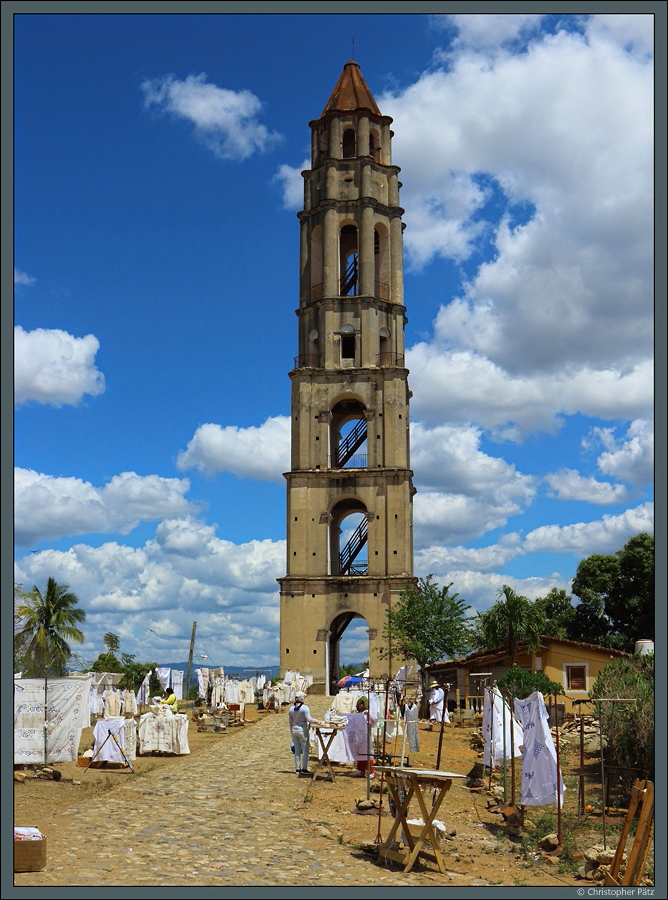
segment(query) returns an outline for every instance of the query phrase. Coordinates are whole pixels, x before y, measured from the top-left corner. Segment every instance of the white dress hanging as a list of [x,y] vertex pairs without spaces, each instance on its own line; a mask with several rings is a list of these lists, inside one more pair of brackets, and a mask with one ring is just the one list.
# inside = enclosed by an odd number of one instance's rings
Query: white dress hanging
[[563,779],[557,765],[556,752],[549,726],[549,718],[541,692],[534,692],[524,700],[515,700],[515,713],[523,726],[524,734],[521,788],[521,803],[526,806],[541,806],[556,803],[559,797],[559,805],[563,807],[563,796],[564,788]]

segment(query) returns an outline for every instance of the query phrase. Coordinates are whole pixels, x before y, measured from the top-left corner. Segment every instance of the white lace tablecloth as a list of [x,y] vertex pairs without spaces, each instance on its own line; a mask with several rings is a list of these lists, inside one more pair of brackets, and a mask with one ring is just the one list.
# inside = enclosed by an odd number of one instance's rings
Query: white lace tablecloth
[[157,751],[179,755],[185,755],[190,753],[187,736],[188,728],[188,717],[184,714],[171,714],[159,715],[149,712],[141,716],[138,731],[140,744],[139,749],[140,755]]

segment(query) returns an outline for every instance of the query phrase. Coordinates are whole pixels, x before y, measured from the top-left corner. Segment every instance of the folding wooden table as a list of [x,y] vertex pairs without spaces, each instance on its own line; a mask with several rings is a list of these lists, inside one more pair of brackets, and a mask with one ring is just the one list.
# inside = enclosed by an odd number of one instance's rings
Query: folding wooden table
[[[345,729],[344,725],[336,725],[331,723],[323,724],[316,724],[312,723],[311,726],[322,749],[322,754],[314,771],[312,776],[314,780],[322,766],[326,763],[332,783],[334,780],[334,774],[328,754],[331,745],[337,733]],[[323,736],[323,732],[327,732],[331,730],[331,733]]]
[[[433,825],[440,807],[454,779],[463,779],[467,776],[438,770],[426,770],[404,767],[387,767],[377,766],[375,771],[383,773],[395,808],[395,818],[388,836],[379,848],[379,857],[389,859],[402,864],[405,872],[409,872],[418,857],[424,857],[437,864],[441,873],[446,874],[445,867]],[[420,809],[423,825],[418,835],[413,834],[407,820],[408,809],[413,798],[417,799]],[[400,850],[396,848],[397,834],[401,827],[408,849]],[[430,807],[421,792],[428,787],[434,792],[434,802]],[[431,851],[424,848],[425,840],[431,843]],[[405,789],[405,796],[402,801],[400,792]]]

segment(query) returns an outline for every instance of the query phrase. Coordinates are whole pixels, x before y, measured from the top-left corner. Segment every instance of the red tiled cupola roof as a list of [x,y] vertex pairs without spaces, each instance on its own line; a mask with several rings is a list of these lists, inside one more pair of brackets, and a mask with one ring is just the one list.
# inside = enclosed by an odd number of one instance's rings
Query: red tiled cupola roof
[[359,65],[351,59],[345,65],[342,73],[322,113],[320,118],[331,112],[337,112],[350,111],[362,108],[367,109],[378,116],[382,115],[360,71]]

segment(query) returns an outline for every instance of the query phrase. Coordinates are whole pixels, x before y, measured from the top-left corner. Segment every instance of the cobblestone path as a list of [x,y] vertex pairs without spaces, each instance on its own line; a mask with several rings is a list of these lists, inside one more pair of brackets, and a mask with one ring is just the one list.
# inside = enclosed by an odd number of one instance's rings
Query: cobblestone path
[[[213,886],[301,886],[394,885],[406,888],[414,877],[378,864],[374,858],[338,843],[335,836],[325,837],[301,817],[308,807],[303,801],[311,781],[294,775],[291,757],[284,751],[288,739],[286,716],[269,714],[255,725],[235,729],[219,743],[181,761],[166,776],[164,769],[131,779],[100,797],[64,811],[47,831],[47,868],[43,872],[15,874],[15,885],[64,886],[164,885]],[[329,704],[327,698],[308,698],[313,715],[322,715]],[[370,841],[375,829],[370,821]]]

